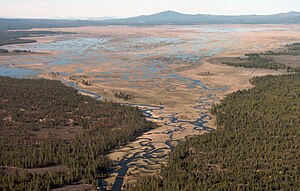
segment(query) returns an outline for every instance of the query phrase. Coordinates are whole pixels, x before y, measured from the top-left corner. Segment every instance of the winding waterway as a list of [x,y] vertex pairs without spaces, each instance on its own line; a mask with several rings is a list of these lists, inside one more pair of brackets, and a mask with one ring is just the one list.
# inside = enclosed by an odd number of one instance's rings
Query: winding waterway
[[[146,119],[158,123],[158,128],[145,133],[134,141],[113,151],[108,156],[117,163],[111,171],[111,176],[105,180],[99,179],[100,187],[104,190],[121,190],[126,183],[134,180],[142,174],[152,174],[158,172],[161,166],[166,160],[169,152],[181,141],[189,137],[200,135],[205,132],[213,131],[212,126],[207,124],[211,120],[210,107],[220,99],[217,95],[227,91],[228,87],[223,85],[205,84],[200,80],[180,73],[201,67],[201,60],[206,57],[221,53],[236,51],[236,45],[242,42],[248,42],[239,46],[245,49],[258,50],[263,47],[263,43],[257,41],[249,43],[249,39],[244,37],[245,32],[255,36],[257,32],[264,33],[278,31],[286,31],[286,27],[246,26],[242,27],[224,26],[199,26],[179,27],[164,26],[162,27],[107,27],[56,29],[52,29],[76,32],[76,34],[65,34],[52,39],[41,40],[36,43],[5,46],[1,48],[28,50],[36,52],[46,52],[46,54],[30,54],[0,55],[0,75],[20,78],[25,77],[39,77],[60,80],[67,85],[75,88],[81,93],[99,99],[112,100],[135,107],[139,107]],[[127,102],[114,97],[114,92],[128,92],[134,95],[134,99]],[[70,79],[71,76],[85,76],[94,83],[90,86],[86,86]],[[58,77],[50,77],[51,72],[59,73]]]

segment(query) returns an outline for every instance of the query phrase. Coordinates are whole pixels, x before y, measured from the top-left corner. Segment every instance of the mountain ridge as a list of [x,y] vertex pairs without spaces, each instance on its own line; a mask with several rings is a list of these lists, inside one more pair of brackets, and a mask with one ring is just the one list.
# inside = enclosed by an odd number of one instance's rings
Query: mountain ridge
[[[133,16],[136,17],[146,16],[159,15],[169,14],[186,15],[195,16],[199,15],[214,16],[269,16],[273,15],[290,14],[300,14],[300,12],[296,11],[292,11],[284,12],[269,14],[263,15],[265,14],[244,14],[246,15],[240,14],[233,15],[217,14],[209,14],[199,13],[193,14],[178,12],[179,11],[165,10],[167,11],[163,11],[147,15],[143,15]],[[130,17],[128,18],[132,18],[134,17]]]
[[292,11],[284,13],[280,13],[269,15],[222,15],[200,14],[186,14],[174,11],[170,10],[148,15],[142,15],[128,18],[118,19],[94,20],[84,20],[80,19],[72,20],[68,20],[64,19],[60,20],[56,19],[16,19],[0,18],[0,30],[15,30],[20,29],[43,28],[57,28],[68,27],[91,26],[123,25],[190,25],[213,24],[300,24],[300,12]]
[[223,15],[201,14],[186,14],[174,11],[167,10],[169,11],[165,11],[149,15],[144,15],[123,19],[107,20],[103,22],[135,22],[149,24],[286,24],[284,23],[291,24],[300,24],[300,12],[293,11],[284,13],[280,13],[269,15]]

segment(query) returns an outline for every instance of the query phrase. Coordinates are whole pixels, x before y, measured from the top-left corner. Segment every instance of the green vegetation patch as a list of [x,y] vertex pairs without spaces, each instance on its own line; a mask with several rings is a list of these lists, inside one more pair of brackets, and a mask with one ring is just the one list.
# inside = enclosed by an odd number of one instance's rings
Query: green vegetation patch
[[[68,34],[74,34],[69,32],[64,32],[46,31],[12,31],[0,30],[0,46],[14,44],[33,43],[38,41],[29,39],[24,39],[22,38],[33,37],[39,37],[55,35]],[[0,20],[1,22],[1,18]]]
[[121,99],[125,100],[125,101],[134,99],[134,95],[128,93],[122,92],[115,92],[114,95],[115,97]]
[[259,54],[245,54],[246,58],[239,58],[240,62],[224,62],[221,64],[225,64],[231,66],[237,67],[252,68],[257,68],[274,69],[285,69],[288,67],[285,65],[274,61],[274,60],[261,57],[261,55]]
[[300,67],[299,66],[295,67],[292,67],[282,63],[276,61],[276,57],[279,56],[283,56],[287,57],[292,56],[299,56],[300,54],[300,43],[295,43],[287,45],[285,47],[277,51],[273,50],[270,50],[259,54],[257,53],[245,54],[245,58],[237,57],[238,60],[233,62],[222,62],[222,64],[226,64],[227,65],[236,67],[253,68],[276,69],[274,70],[282,69],[286,69],[288,73],[289,72],[298,72],[300,71]]
[[289,50],[296,51],[300,51],[300,43],[294,43],[290,45],[287,45],[287,47]]

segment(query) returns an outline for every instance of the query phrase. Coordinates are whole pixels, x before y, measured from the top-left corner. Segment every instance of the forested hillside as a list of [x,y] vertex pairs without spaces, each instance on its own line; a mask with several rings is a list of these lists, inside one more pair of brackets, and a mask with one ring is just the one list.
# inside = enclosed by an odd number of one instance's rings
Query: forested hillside
[[300,74],[290,74],[292,75],[256,77],[251,82],[256,86],[249,90],[238,91],[225,97],[221,103],[213,106],[212,111],[217,117],[218,130],[198,137],[189,139],[176,146],[175,150],[171,152],[168,162],[162,169],[159,176],[145,177],[140,179],[135,186],[131,186],[130,190],[157,190],[172,191],[183,190],[187,191],[194,190],[289,190],[298,191],[300,186]]
[[[111,167],[112,163],[108,158],[104,156],[109,151],[117,147],[130,141],[143,132],[153,127],[152,123],[146,121],[141,112],[136,108],[125,106],[115,103],[98,101],[92,98],[78,94],[76,90],[70,87],[65,86],[61,82],[41,79],[15,79],[7,77],[0,77],[0,165],[1,167],[0,190],[46,190],[78,181],[85,183],[95,184],[94,176],[105,176],[107,170]],[[56,167],[58,166],[65,166],[64,170],[56,172],[42,173],[31,173],[23,169],[28,169],[46,167]],[[22,173],[7,171],[11,167],[22,167]]]

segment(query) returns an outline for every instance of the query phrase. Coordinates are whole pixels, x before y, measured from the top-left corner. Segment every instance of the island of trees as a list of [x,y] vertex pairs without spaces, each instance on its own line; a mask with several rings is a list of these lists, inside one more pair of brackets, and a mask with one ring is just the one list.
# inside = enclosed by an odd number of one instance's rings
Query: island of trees
[[279,76],[254,77],[251,81],[256,87],[248,90],[238,91],[225,97],[221,103],[217,104],[212,107],[212,113],[216,116],[217,120],[218,130],[204,135],[189,139],[175,147],[175,150],[171,152],[167,164],[162,166],[160,175],[142,177],[135,185],[129,186],[129,190],[159,190],[163,191],[196,190],[293,190],[299,190],[300,186],[300,143],[299,139],[300,135],[300,73],[296,73]]
[[289,63],[281,63],[280,61],[276,61],[278,57],[283,57],[288,58],[285,60],[289,60],[288,56],[289,57],[298,56],[300,55],[300,43],[295,43],[287,45],[285,47],[276,51],[272,50],[261,53],[255,53],[245,54],[244,57],[239,57],[234,61],[226,62],[222,62],[222,64],[226,64],[227,65],[236,67],[253,68],[257,68],[274,69],[278,70],[279,69],[284,69],[288,71],[289,72],[300,72],[300,68],[297,64],[297,66],[292,65]]
[[[110,168],[114,163],[105,156],[109,151],[129,142],[142,133],[154,127],[154,124],[146,121],[139,109],[111,102],[102,101],[98,101],[90,97],[80,95],[75,89],[65,86],[59,81],[40,79],[17,79],[6,77],[0,77],[0,163],[1,169],[0,186],[0,190],[47,190],[78,182],[93,184],[96,188],[96,182],[95,177],[105,176]],[[49,168],[49,172],[43,173],[38,173],[39,169],[43,167]],[[55,167],[63,167],[62,170],[50,171]],[[29,170],[36,169],[34,173]]]

